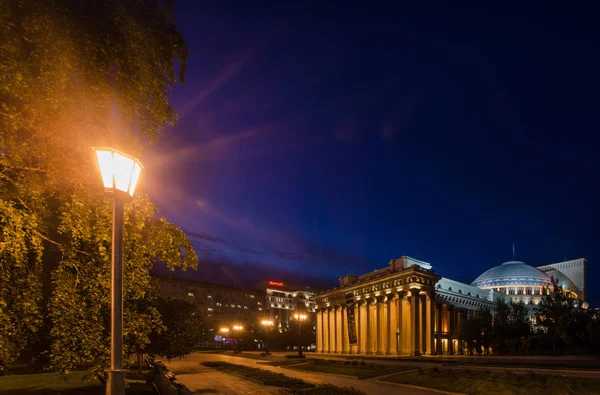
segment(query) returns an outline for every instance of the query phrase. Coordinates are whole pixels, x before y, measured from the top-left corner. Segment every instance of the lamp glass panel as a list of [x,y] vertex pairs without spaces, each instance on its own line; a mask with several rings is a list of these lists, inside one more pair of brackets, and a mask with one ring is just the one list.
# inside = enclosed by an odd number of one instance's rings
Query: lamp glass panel
[[133,159],[120,154],[117,152],[113,152],[113,167],[115,183],[115,188],[120,191],[125,192],[129,192],[129,187],[134,167],[134,161]]
[[99,166],[103,182],[105,188],[113,188],[113,152],[106,150],[96,150],[96,153]]
[[141,168],[140,164],[136,161],[134,164],[134,166],[129,189],[129,193],[132,197],[133,195],[135,190],[141,173]]

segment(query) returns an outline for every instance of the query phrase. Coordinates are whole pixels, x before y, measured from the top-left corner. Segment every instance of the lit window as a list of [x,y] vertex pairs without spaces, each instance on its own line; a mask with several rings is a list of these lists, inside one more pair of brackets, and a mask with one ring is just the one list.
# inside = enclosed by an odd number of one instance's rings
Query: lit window
[[259,306],[262,305],[262,302],[257,302],[257,306],[258,304]]
[[194,293],[190,292],[188,292],[188,297],[194,297],[195,296]]
[[247,309],[249,307],[245,306],[242,306],[245,308],[243,309]]
[[216,306],[219,307],[223,305],[219,302],[216,302]]
[[231,304],[231,308],[235,308],[235,304]]
[[260,307],[257,309],[260,311],[262,311],[262,308]]
[[241,305],[237,305],[237,308],[242,308],[242,306]]
[[207,295],[208,300],[209,299],[212,299],[212,295]]
[[250,299],[251,297],[252,299],[256,297],[254,295],[250,295]]
[[212,331],[210,332],[214,331],[214,328],[210,328],[209,331]]
[[213,310],[213,308],[209,308],[211,307],[207,308],[208,311],[212,312]]

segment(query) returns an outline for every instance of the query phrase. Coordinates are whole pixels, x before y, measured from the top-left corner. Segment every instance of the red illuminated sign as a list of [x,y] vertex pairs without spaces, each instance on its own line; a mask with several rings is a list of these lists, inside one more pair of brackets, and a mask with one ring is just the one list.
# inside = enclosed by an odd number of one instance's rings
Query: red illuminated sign
[[275,286],[283,287],[283,282],[269,281],[269,283],[267,284]]

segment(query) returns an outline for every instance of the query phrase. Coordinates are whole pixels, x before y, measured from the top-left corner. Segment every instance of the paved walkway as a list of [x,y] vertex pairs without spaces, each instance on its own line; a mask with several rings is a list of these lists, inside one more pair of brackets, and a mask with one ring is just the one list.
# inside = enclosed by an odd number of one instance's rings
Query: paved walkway
[[435,392],[395,386],[391,384],[377,382],[373,379],[360,380],[355,378],[292,370],[268,365],[257,364],[257,360],[236,357],[229,355],[201,353],[194,353],[182,359],[174,360],[166,364],[176,375],[179,382],[183,384],[196,393],[241,394],[278,394],[278,389],[274,387],[262,386],[230,374],[220,372],[199,364],[204,361],[223,361],[235,364],[259,368],[285,374],[290,377],[296,377],[312,383],[319,384],[327,383],[339,386],[354,387],[368,394],[380,395],[384,393],[399,393],[407,395],[429,395]]

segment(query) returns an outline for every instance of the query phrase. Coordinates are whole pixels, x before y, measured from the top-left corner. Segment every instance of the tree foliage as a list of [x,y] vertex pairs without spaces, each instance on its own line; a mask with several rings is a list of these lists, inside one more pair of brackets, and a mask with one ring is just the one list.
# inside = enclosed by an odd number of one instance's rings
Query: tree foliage
[[157,355],[168,359],[182,357],[191,353],[194,346],[198,344],[201,340],[202,334],[202,319],[194,304],[189,301],[181,299],[163,298],[158,298],[155,305],[162,318],[165,327],[163,331],[155,331],[151,333],[151,340],[145,351],[151,355]]
[[[51,367],[66,372],[79,365],[93,366],[97,374],[107,366],[109,342],[111,221],[111,201],[104,196],[90,147],[108,145],[140,156],[177,117],[168,102],[168,89],[183,78],[187,49],[172,19],[172,2],[152,0],[0,0],[0,163],[0,265],[0,367],[10,363],[27,348],[45,351]],[[143,176],[133,201],[126,206],[124,252],[124,331],[127,353],[149,341],[149,334],[163,328],[159,312],[153,305],[156,291],[149,274],[153,259],[160,259],[172,267],[190,268],[196,266],[197,258],[185,234],[178,228],[157,215],[157,209],[143,191]]]

